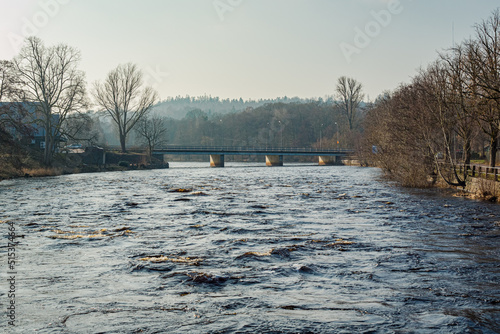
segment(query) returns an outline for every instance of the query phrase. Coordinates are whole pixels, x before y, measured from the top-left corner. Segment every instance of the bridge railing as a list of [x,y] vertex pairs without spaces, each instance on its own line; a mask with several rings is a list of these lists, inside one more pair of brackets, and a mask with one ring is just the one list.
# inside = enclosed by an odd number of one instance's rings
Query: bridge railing
[[287,153],[291,153],[295,152],[300,153],[334,153],[332,152],[348,154],[355,152],[353,150],[343,149],[318,149],[314,148],[294,147],[254,147],[232,146],[185,146],[169,145],[162,148],[158,148],[154,150],[159,152],[164,151],[174,152],[189,151],[198,151],[196,152],[204,151],[211,152],[209,151],[226,152],[258,152],[281,153],[279,152]]

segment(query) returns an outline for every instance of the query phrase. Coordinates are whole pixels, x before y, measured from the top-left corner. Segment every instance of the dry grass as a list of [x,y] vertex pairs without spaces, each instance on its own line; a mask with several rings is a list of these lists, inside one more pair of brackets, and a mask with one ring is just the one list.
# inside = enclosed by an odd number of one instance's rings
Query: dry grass
[[13,168],[10,168],[10,166],[1,166],[0,169],[0,180],[5,179],[7,179],[13,177],[17,177],[19,174],[19,172]]
[[492,202],[498,202],[498,183],[493,181],[487,180],[480,178],[482,179],[478,179],[478,183],[477,187],[478,189],[477,194],[478,198]]
[[59,168],[41,167],[39,168],[23,168],[22,171],[23,175],[34,177],[53,176],[63,175],[62,174],[63,170]]

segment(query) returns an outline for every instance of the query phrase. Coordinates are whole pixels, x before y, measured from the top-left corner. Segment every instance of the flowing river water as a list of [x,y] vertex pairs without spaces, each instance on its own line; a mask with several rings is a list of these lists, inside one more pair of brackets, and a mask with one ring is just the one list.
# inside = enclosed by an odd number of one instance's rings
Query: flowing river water
[[[436,191],[410,191],[380,180],[381,172],[377,169],[349,167],[289,166],[274,168],[237,164],[221,169],[205,168],[206,164],[185,163],[166,170],[137,171],[71,175],[47,178],[7,180],[0,182],[1,275],[0,294],[2,313],[0,332],[29,333],[392,333],[500,333],[500,206],[443,195]],[[14,226],[17,234],[15,290],[16,327],[9,325],[6,309],[8,304],[7,245],[8,226]]]

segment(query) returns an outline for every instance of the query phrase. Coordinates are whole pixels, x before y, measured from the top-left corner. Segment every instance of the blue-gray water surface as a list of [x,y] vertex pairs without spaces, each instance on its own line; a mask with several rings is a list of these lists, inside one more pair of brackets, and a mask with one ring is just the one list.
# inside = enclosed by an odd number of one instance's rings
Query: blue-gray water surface
[[[0,181],[0,270],[1,331],[16,333],[388,333],[500,333],[500,206],[441,194],[437,191],[409,191],[380,180],[381,173],[378,169],[348,167],[290,166],[275,168],[238,164],[222,169],[205,168],[205,164],[192,163],[165,170],[137,171],[71,175],[47,178]],[[5,308],[8,302],[7,261],[8,227],[13,225],[18,235],[16,250],[16,327],[10,326]]]

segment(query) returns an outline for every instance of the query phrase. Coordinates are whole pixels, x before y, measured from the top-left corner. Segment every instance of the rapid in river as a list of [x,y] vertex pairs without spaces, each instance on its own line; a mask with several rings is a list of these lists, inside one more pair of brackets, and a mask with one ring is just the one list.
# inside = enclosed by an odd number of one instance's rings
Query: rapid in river
[[[57,177],[8,180],[0,182],[0,226],[1,312],[0,331],[16,333],[417,333],[500,333],[500,206],[450,196],[435,190],[407,190],[382,180],[380,169],[294,165],[272,168],[249,164],[228,163],[226,168],[213,169],[197,163],[172,163],[170,169],[69,175]],[[9,325],[7,306],[13,298],[9,297],[8,239],[9,227],[15,228],[15,326]]]

